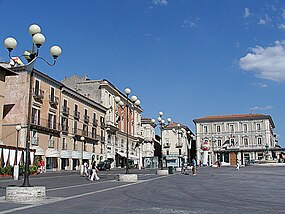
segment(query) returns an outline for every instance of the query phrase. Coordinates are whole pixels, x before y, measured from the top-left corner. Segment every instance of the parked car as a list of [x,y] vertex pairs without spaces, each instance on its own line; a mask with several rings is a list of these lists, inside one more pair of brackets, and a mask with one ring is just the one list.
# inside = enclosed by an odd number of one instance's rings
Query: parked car
[[106,169],[110,170],[111,168],[111,163],[108,161],[104,161],[97,164],[97,169],[100,170],[108,170]]

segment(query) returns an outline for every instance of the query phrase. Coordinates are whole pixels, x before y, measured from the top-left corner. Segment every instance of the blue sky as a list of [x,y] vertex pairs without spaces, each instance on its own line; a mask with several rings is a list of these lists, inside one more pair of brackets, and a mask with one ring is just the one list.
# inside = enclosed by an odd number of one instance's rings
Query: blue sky
[[[193,119],[211,115],[235,114],[252,112],[271,115],[275,123],[280,145],[284,146],[285,113],[284,109],[285,75],[285,1],[279,1],[247,0],[249,1],[211,0],[134,0],[54,1],[30,1],[0,0],[0,40],[4,41],[5,37],[12,36],[17,39],[18,45],[14,52],[14,56],[31,47],[31,39],[27,30],[30,24],[36,23],[40,25],[47,41],[41,49],[41,55],[50,60],[49,48],[57,43],[64,50],[55,67],[49,67],[39,61],[35,67],[59,81],[74,74],[87,75],[91,79],[107,79],[121,90],[130,87],[139,98],[144,111],[143,116],[157,119],[158,111],[163,111],[166,117],[170,116],[175,121],[187,125],[194,131]],[[0,45],[0,61],[8,60],[6,48]]]

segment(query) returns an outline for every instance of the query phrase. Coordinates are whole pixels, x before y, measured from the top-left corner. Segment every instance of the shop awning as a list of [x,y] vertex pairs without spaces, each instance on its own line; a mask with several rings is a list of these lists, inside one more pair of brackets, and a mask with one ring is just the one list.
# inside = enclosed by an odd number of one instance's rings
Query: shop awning
[[71,157],[73,158],[71,159],[81,159],[82,155],[81,156],[81,152],[77,151],[72,151]]
[[41,156],[45,156],[43,155],[45,154],[43,149],[40,147],[38,146],[34,146],[31,148],[36,150],[35,155]]
[[83,159],[86,159],[91,160],[92,159],[91,155],[92,157],[91,153],[84,151],[83,154]]
[[138,156],[132,155],[129,154],[129,159],[136,160],[140,159],[139,158]]
[[60,153],[60,158],[67,158],[67,159],[71,158],[71,152],[70,151],[62,150]]
[[116,152],[117,154],[123,157],[126,157],[126,154],[122,152]]
[[49,147],[46,151],[46,157],[54,157],[59,158],[60,156],[59,150],[58,152],[57,150],[50,148]]

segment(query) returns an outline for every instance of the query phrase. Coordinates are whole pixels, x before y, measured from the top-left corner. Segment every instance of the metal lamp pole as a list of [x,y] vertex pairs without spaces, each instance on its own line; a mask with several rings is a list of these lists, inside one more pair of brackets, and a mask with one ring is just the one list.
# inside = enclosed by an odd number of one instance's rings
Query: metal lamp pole
[[19,136],[19,132],[21,129],[22,128],[21,125],[17,125],[16,128],[17,133],[16,140],[16,153],[15,157],[16,161],[16,165],[14,167],[14,180],[19,180],[19,172],[18,157],[18,148]]
[[[162,118],[163,114],[164,113],[160,111],[158,114],[159,114],[159,117],[157,119],[159,124],[160,130],[160,135],[161,151],[161,159],[160,157],[161,165],[161,170],[163,170],[163,141],[162,139],[163,135],[162,137],[164,126],[165,126],[165,122]],[[169,125],[170,121],[171,123],[171,118],[169,118],[167,120]],[[150,120],[153,122],[151,123],[155,123],[155,119]]]
[[[25,57],[29,64],[24,65],[20,65],[17,67],[22,67],[28,72],[30,72],[29,84],[28,105],[27,131],[26,142],[26,158],[24,176],[24,181],[21,187],[30,187],[29,176],[30,146],[30,141],[31,119],[32,96],[32,79],[34,71],[33,72],[35,62],[38,58],[43,60],[47,64],[50,66],[54,66],[58,57],[62,52],[60,46],[54,46],[50,48],[50,53],[54,60],[51,65],[48,61],[43,58],[39,56],[39,50],[41,46],[45,43],[45,38],[43,34],[41,34],[41,29],[38,25],[34,24],[29,27],[29,32],[32,37],[33,46],[32,44],[32,50],[28,50],[23,53],[25,54],[18,57]],[[10,37],[5,39],[4,44],[7,49],[9,53],[9,58],[16,64],[17,62],[11,57],[11,53],[17,45],[17,41],[14,38]]]
[[84,151],[83,153],[84,147],[85,137],[83,136],[81,136],[80,139],[82,142],[82,152],[81,150],[82,154],[81,165],[80,171],[80,175],[83,176],[84,176],[84,166],[83,159]]

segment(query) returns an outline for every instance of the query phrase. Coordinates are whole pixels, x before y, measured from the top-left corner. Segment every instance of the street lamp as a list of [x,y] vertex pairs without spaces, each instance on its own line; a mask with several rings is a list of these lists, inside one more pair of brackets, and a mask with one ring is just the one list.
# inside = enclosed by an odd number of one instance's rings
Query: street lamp
[[[126,174],[129,174],[129,140],[129,109],[135,106],[139,106],[141,104],[140,100],[138,100],[137,96],[133,95],[130,99],[131,103],[131,107],[129,101],[129,96],[131,92],[131,90],[130,88],[126,88],[124,92],[125,92],[127,99],[126,98],[127,102],[126,104],[127,112],[127,126],[126,130],[127,138],[126,158],[127,159],[126,168]],[[124,103],[123,102],[119,96],[116,96],[115,98],[115,102],[121,106],[122,108],[124,107]]]
[[61,48],[58,46],[54,46],[50,48],[50,53],[53,58],[53,63],[49,63],[45,58],[39,56],[39,52],[40,48],[45,42],[45,38],[43,34],[41,34],[41,29],[38,25],[34,24],[29,27],[29,32],[32,37],[32,50],[26,50],[23,55],[18,57],[23,57],[29,62],[25,65],[20,64],[11,56],[11,52],[17,47],[17,40],[11,37],[5,39],[4,44],[8,51],[9,57],[14,63],[19,65],[27,71],[30,72],[30,78],[28,104],[28,112],[27,125],[26,148],[26,158],[24,176],[24,181],[21,187],[30,187],[29,177],[30,145],[31,116],[32,96],[32,79],[34,71],[33,72],[35,62],[38,58],[44,61],[50,66],[55,65],[57,59],[61,54]]
[[[162,115],[163,117],[163,112],[161,111],[157,114],[159,115],[157,119],[159,125],[160,131],[161,151],[160,164],[161,162],[161,170],[163,170],[163,149],[162,136],[162,132],[165,126],[166,126],[165,121],[164,119],[163,121]],[[167,118],[168,125],[169,123],[170,125],[171,120],[172,122],[171,118]],[[150,120],[153,122],[151,123],[155,123],[155,119]]]
[[80,170],[80,175],[83,176],[84,176],[84,168],[83,159],[84,151],[83,153],[84,148],[85,138],[84,136],[81,136],[80,139],[82,142],[82,152],[81,156],[82,158]]
[[14,167],[14,180],[19,180],[19,172],[18,157],[18,148],[19,136],[19,132],[22,128],[21,125],[17,125],[16,128],[17,133],[16,140],[16,153],[15,157],[16,161],[16,165]]

